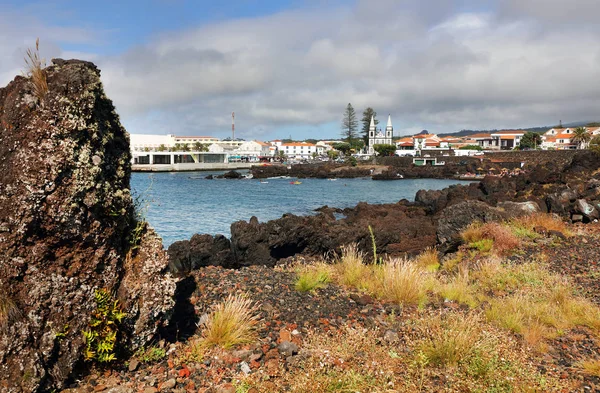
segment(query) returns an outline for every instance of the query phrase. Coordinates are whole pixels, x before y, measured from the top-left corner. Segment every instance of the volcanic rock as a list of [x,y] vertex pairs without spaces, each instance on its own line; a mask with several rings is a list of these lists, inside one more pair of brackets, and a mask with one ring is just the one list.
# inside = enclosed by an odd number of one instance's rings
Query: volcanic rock
[[46,70],[48,90],[44,96],[35,97],[30,79],[19,76],[0,91],[0,252],[0,304],[9,306],[11,313],[0,317],[0,390],[16,392],[48,391],[54,388],[61,389],[81,361],[84,345],[82,331],[86,329],[95,308],[94,293],[103,287],[116,296],[127,315],[120,327],[121,343],[133,350],[146,343],[170,314],[176,282],[165,272],[168,261],[160,240],[151,228],[135,219],[135,211],[130,192],[130,155],[128,135],[120,123],[113,104],[105,95],[100,79],[100,72],[91,62],[55,60]]

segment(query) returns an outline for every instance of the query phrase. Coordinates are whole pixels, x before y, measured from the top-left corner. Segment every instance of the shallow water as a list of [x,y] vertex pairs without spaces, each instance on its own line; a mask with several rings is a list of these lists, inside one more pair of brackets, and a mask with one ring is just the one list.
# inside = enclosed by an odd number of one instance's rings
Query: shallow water
[[261,222],[279,218],[286,213],[301,215],[314,214],[314,210],[324,205],[342,208],[355,206],[360,201],[371,203],[394,203],[402,199],[414,200],[416,192],[421,189],[441,189],[453,184],[468,183],[452,180],[423,179],[390,181],[373,181],[369,178],[326,180],[328,179],[298,179],[302,183],[296,186],[289,183],[296,179],[266,179],[264,183],[256,179],[233,180],[221,179],[207,180],[203,178],[210,174],[216,175],[224,172],[174,172],[170,173],[132,173],[131,185],[133,194],[139,197],[142,213],[163,239],[165,247],[178,240],[189,239],[194,233],[222,234],[229,236],[231,223],[240,220],[248,220],[255,215]]

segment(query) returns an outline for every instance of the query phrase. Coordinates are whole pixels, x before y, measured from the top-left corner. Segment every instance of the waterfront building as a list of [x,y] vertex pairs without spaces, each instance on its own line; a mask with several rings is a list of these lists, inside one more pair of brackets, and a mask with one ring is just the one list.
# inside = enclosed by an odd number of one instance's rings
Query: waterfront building
[[[542,135],[542,149],[554,149],[558,150],[577,149],[580,145],[576,142],[572,141],[572,135],[578,127],[558,127],[554,128],[551,128]],[[591,136],[600,135],[600,127],[583,127]]]
[[291,143],[282,143],[279,148],[286,156],[290,158],[301,159],[311,159],[314,152],[315,153],[319,154],[317,151],[317,145],[309,143],[303,142],[295,142]]
[[374,117],[372,116],[369,129],[368,148],[368,154],[372,155],[375,154],[374,145],[379,144],[393,144],[393,128],[391,118],[389,114],[386,128],[384,134],[381,130],[377,131],[375,125],[374,121]]

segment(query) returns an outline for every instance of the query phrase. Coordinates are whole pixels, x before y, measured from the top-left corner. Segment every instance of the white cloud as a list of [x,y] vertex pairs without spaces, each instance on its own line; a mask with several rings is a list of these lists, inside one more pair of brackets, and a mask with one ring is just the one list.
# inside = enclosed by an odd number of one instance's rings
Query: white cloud
[[[130,132],[229,135],[230,112],[235,110],[237,135],[270,137],[282,127],[306,126],[308,131],[321,124],[338,124],[346,104],[350,101],[358,112],[371,105],[383,117],[390,112],[399,133],[425,128],[433,132],[446,132],[466,128],[496,128],[553,124],[561,120],[599,119],[600,89],[596,88],[600,75],[600,30],[587,14],[598,15],[600,2],[581,0],[567,2],[560,0],[448,1],[382,0],[378,1],[358,1],[354,6],[289,11],[267,16],[226,21],[158,35],[118,56],[98,56],[95,60],[100,67],[106,88]],[[0,44],[2,54],[14,51],[15,45]],[[336,136],[340,130],[334,127],[329,135],[300,135],[296,137]],[[10,69],[0,60],[0,79]],[[69,34],[55,28],[53,35]]]

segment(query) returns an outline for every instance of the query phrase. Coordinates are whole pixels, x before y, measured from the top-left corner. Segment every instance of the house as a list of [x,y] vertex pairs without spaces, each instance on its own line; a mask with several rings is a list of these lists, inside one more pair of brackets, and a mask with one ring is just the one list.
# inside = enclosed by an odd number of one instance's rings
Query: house
[[317,146],[314,144],[303,142],[294,142],[290,143],[282,143],[279,148],[279,150],[284,152],[287,157],[299,159],[308,159],[312,158],[313,153],[317,153]]
[[491,134],[492,142],[491,149],[511,150],[519,146],[521,138],[527,132],[523,130],[504,130],[502,131],[498,131]]
[[469,136],[463,141],[465,146],[470,145],[475,145],[480,147],[483,149],[492,149],[493,143],[492,133],[477,133]]
[[[562,150],[575,149],[579,148],[579,143],[573,141],[572,138],[575,131],[578,127],[559,127],[555,128],[551,128],[542,135],[542,149],[553,149]],[[593,137],[596,135],[600,135],[600,127],[584,127],[589,134]]]
[[252,141],[246,141],[241,144],[235,151],[236,154],[247,158],[251,158],[252,161],[258,161],[259,157],[265,157],[271,155],[270,148],[270,144],[254,140]]

